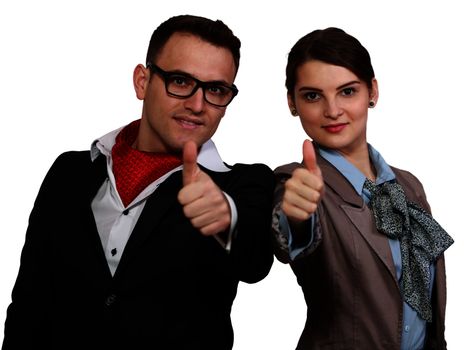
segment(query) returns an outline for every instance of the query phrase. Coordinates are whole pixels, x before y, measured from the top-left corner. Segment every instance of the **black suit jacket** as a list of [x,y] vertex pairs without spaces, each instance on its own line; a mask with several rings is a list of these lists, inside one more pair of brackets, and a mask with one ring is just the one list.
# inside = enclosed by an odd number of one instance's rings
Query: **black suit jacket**
[[222,190],[232,197],[237,207],[238,219],[230,253],[221,247],[213,237],[204,236],[190,224],[177,200],[177,195],[182,186],[182,171],[172,174],[149,198],[126,246],[114,276],[109,271],[91,208],[93,198],[107,176],[104,156],[91,163],[89,151],[63,153],[53,164],[42,185],[31,213],[18,276],[12,294],[12,301],[7,311],[3,349],[176,349],[232,349],[233,338],[230,313],[239,280],[253,283],[265,278],[273,262],[270,232],[271,207],[274,179],[272,171],[265,165],[234,165],[230,172],[218,173],[205,169]]

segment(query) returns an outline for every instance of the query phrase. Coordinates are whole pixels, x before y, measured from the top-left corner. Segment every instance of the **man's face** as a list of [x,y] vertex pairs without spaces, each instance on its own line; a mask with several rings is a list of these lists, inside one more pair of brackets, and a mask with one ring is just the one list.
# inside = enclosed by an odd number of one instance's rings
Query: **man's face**
[[[134,85],[138,98],[144,101],[140,128],[136,146],[140,151],[157,152],[179,152],[187,140],[193,140],[199,147],[214,134],[227,107],[218,107],[210,104],[204,100],[203,91],[200,87],[193,95],[187,98],[174,97],[167,94],[163,78],[159,74],[153,73],[148,69],[139,64],[134,71]],[[157,57],[155,64],[164,71],[186,74],[202,81],[210,81],[221,82],[226,85],[233,85],[236,69],[231,52],[227,49],[214,46],[193,35],[181,33],[174,33],[167,42]]]

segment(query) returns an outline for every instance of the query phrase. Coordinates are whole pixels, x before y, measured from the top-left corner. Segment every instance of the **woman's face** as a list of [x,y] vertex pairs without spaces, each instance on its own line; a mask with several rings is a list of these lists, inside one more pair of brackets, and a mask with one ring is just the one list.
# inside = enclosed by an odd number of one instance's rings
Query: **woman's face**
[[322,146],[336,150],[347,155],[352,155],[367,145],[366,136],[368,109],[370,101],[377,102],[378,93],[377,82],[373,79],[371,89],[353,73],[344,67],[333,65],[317,60],[311,60],[300,66],[297,70],[297,76],[293,99],[289,94],[288,101],[290,109],[296,109],[299,116],[304,130],[314,141]]

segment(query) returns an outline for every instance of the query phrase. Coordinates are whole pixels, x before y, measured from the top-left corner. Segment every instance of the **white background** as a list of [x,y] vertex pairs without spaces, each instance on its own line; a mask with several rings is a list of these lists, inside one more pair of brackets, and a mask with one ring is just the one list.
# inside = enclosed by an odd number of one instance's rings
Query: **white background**
[[[221,1],[99,1],[3,0],[0,4],[0,226],[0,339],[3,339],[3,320],[17,272],[29,213],[43,177],[55,158],[63,151],[87,149],[93,139],[140,117],[141,103],[135,96],[132,86],[132,71],[137,63],[144,63],[148,42],[155,27],[170,16],[187,13],[222,19],[242,41],[242,60],[236,83],[241,92],[229,108],[214,139],[224,160],[231,164],[238,162],[263,162],[273,168],[280,164],[301,159],[301,144],[305,137],[297,118],[291,117],[286,104],[286,92],[284,87],[286,56],[294,42],[309,31],[330,26],[340,27],[359,39],[370,52],[380,88],[380,99],[376,108],[370,111],[368,138],[390,164],[412,171],[423,183],[435,217],[456,241],[447,252],[448,301],[446,331],[449,349],[462,349],[463,287],[460,256],[464,253],[462,238],[462,186],[463,90],[462,15],[457,1],[328,1]],[[262,349],[271,350],[294,349],[305,320],[305,306],[302,294],[289,267],[275,261],[269,277],[255,285],[241,284],[232,312],[236,350]]]

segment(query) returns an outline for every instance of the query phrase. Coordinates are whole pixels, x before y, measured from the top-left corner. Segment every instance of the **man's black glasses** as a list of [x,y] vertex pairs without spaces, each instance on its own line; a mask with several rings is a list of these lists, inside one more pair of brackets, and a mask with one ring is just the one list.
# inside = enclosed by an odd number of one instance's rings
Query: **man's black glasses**
[[148,62],[147,66],[152,72],[160,75],[164,81],[167,94],[173,96],[181,98],[188,98],[195,94],[198,88],[202,88],[204,100],[214,106],[223,107],[228,105],[238,93],[238,89],[235,85],[229,86],[222,83],[213,81],[209,82],[205,82],[197,79],[189,75],[176,72],[168,72],[163,70],[156,65]]

